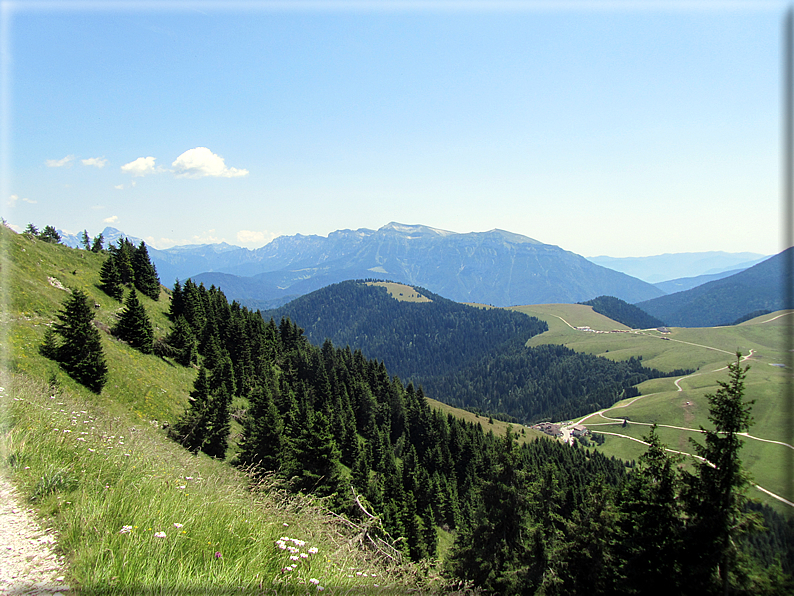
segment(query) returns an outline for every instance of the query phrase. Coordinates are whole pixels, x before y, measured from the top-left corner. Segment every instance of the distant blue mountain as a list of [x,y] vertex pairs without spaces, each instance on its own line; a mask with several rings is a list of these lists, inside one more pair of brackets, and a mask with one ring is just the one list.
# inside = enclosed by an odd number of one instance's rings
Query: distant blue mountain
[[736,274],[698,286],[692,289],[637,303],[636,306],[671,326],[688,327],[699,327],[729,325],[749,313],[765,310],[774,311],[794,306],[785,302],[785,288],[793,283],[792,272],[786,266],[787,257],[794,248],[790,248],[782,252]]
[[678,292],[685,291],[712,281],[714,281],[734,275],[746,269],[747,268],[740,268],[719,273],[707,274],[691,277],[685,277],[657,283],[652,284],[667,294],[672,294]]
[[754,265],[770,256],[747,252],[737,253],[729,253],[718,251],[709,252],[681,253],[672,253],[643,257],[627,257],[621,258],[605,256],[587,257],[592,262],[619,271],[653,284],[666,281],[709,274],[715,274],[733,270],[745,269]]
[[252,306],[270,306],[344,280],[375,278],[417,285],[457,302],[475,302],[500,306],[547,303],[574,303],[607,294],[632,302],[659,296],[664,293],[651,285],[621,273],[594,264],[579,255],[520,235],[500,230],[462,234],[422,226],[391,223],[379,229],[339,230],[326,237],[297,235],[277,238],[261,249],[214,253],[205,247],[191,251],[149,251],[164,282],[175,274],[182,279],[190,275],[194,280],[222,287],[228,297]]

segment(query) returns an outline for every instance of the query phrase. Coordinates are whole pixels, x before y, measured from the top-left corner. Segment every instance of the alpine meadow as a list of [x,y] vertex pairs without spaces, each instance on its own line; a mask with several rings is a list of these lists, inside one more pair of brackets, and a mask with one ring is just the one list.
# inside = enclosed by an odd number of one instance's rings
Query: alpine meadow
[[[794,588],[794,521],[785,471],[787,428],[781,417],[783,382],[781,339],[790,311],[775,312],[728,327],[639,329],[629,326],[638,313],[621,301],[497,308],[452,302],[424,288],[374,279],[342,282],[310,293],[274,311],[254,310],[190,278],[162,287],[145,243],[121,239],[105,246],[100,237],[73,249],[33,228],[18,234],[4,226],[0,231],[4,258],[2,469],[46,526],[52,528],[65,564],[67,589],[84,594],[370,593],[595,594],[790,594]],[[547,433],[549,422],[569,430],[583,424],[590,432],[563,441]],[[593,309],[624,319],[624,325]]]

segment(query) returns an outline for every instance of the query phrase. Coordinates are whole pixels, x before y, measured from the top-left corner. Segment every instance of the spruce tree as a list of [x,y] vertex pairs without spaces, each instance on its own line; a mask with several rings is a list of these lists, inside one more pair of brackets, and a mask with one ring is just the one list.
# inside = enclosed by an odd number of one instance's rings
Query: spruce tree
[[117,245],[110,245],[109,249],[116,265],[123,284],[130,286],[134,284],[135,280],[135,275],[132,263],[133,254],[135,249],[131,242],[126,237],[118,240]]
[[103,249],[104,237],[102,233],[94,238],[91,247],[91,251],[95,253],[100,253]]
[[29,223],[25,229],[23,233],[34,237],[38,237],[39,233],[39,232],[38,228],[34,225],[35,224]]
[[121,277],[117,267],[113,256],[109,256],[102,266],[99,273],[100,281],[100,287],[105,293],[119,301],[123,300],[123,287]]
[[190,366],[197,363],[198,357],[197,341],[189,325],[183,316],[178,316],[175,322],[172,330],[168,337],[167,342],[175,351],[174,359],[180,364],[184,366]]
[[295,491],[309,492],[322,496],[327,496],[335,493],[339,489],[340,475],[340,453],[333,438],[333,434],[327,419],[323,413],[309,411],[307,422],[297,430],[297,435],[291,444],[290,465],[287,475],[292,477],[292,484]]
[[145,242],[141,241],[139,245],[133,252],[131,262],[134,274],[134,281],[135,287],[145,295],[154,300],[159,300],[160,288],[160,281],[155,267],[151,262]]
[[621,544],[621,555],[627,588],[641,593],[646,585],[654,585],[660,593],[674,594],[684,592],[686,586],[681,584],[681,576],[684,523],[684,515],[680,498],[681,480],[677,466],[680,460],[669,456],[659,438],[654,424],[649,435],[643,438],[649,445],[630,477],[623,496],[622,510],[624,514],[622,521],[624,538]]
[[47,225],[45,228],[38,236],[39,239],[45,242],[55,244],[59,244],[61,240],[61,236],[53,226]]
[[78,289],[73,291],[64,304],[64,309],[57,314],[59,321],[53,325],[54,331],[62,336],[63,342],[57,349],[56,359],[71,377],[99,394],[106,381],[108,369],[104,357],[99,330],[93,325],[93,308],[84,292]]
[[184,301],[182,289],[179,279],[177,279],[174,285],[171,298],[171,302],[169,306],[169,315],[174,322],[179,316],[183,316],[185,311],[184,306]]
[[191,451],[199,451],[203,446],[210,429],[210,393],[208,376],[205,367],[200,367],[190,395],[189,406],[169,431],[170,437]]
[[230,422],[232,395],[228,390],[226,384],[222,384],[219,388],[211,392],[208,408],[208,416],[209,428],[201,448],[204,453],[214,458],[225,459],[231,427]]
[[120,318],[113,330],[113,334],[126,342],[132,347],[146,354],[151,353],[154,339],[153,327],[144,307],[138,299],[135,288],[132,288],[126,300],[124,310],[120,313]]
[[712,578],[716,579],[724,595],[729,593],[732,575],[738,570],[736,564],[740,557],[738,537],[752,528],[752,519],[744,511],[747,498],[745,494],[749,481],[739,458],[742,441],[740,434],[748,431],[752,423],[751,408],[754,401],[744,401],[744,382],[749,366],[741,367],[741,353],[737,352],[736,361],[728,365],[729,382],[718,381],[719,388],[716,393],[707,395],[710,407],[709,419],[714,426],[713,430],[700,429],[705,439],[705,445],[690,439],[696,452],[704,460],[697,465],[698,475],[688,477],[687,507],[690,519],[687,535],[687,570],[693,574],[688,583],[696,589],[701,582],[705,590],[711,588]]
[[249,400],[250,406],[242,422],[243,429],[238,458],[238,463],[245,466],[254,465],[263,471],[278,471],[281,466],[282,451],[284,446],[284,423],[273,401],[271,394],[265,387],[257,386],[253,391]]

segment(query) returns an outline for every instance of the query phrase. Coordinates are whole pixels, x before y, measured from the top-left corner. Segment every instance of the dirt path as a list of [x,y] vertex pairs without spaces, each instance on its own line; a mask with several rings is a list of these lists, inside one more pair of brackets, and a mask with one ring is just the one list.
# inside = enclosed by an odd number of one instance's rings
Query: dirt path
[[69,594],[69,587],[64,584],[62,559],[54,551],[55,537],[51,530],[43,530],[37,523],[32,511],[20,505],[20,499],[6,478],[0,475],[0,595],[56,596]]

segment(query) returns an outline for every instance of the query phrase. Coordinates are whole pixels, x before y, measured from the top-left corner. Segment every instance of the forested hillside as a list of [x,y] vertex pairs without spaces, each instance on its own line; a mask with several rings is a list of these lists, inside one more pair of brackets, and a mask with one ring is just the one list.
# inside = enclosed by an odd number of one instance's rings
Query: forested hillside
[[524,423],[545,419],[561,420],[609,406],[623,397],[635,395],[634,385],[650,378],[687,373],[679,370],[664,374],[644,367],[635,359],[619,362],[578,353],[559,346],[525,347],[526,340],[548,329],[545,322],[516,312],[462,305],[443,298],[421,288],[413,288],[433,301],[418,303],[400,301],[390,296],[384,287],[351,281],[333,285],[305,296],[265,315],[277,317],[287,316],[306,329],[308,338],[317,344],[328,338],[337,344],[359,349],[368,357],[383,360],[389,370],[405,381],[423,387],[427,395],[451,405],[473,409]]
[[594,311],[610,318],[634,329],[644,329],[661,327],[665,325],[662,321],[648,314],[638,307],[613,296],[600,296],[591,300],[579,304],[592,306]]
[[[439,532],[453,531],[457,537],[447,557],[447,572],[497,594],[545,593],[553,587],[568,593],[634,594],[651,581],[666,593],[682,593],[691,587],[708,594],[719,582],[719,569],[728,583],[751,585],[753,591],[785,592],[792,564],[762,568],[757,559],[768,555],[769,541],[727,547],[721,537],[736,545],[745,542],[735,525],[743,516],[745,478],[732,463],[727,482],[715,481],[709,462],[735,460],[739,448],[730,436],[723,441],[715,432],[698,451],[705,460],[695,475],[677,468],[651,430],[649,452],[628,478],[622,465],[591,452],[542,439],[518,447],[510,432],[502,438],[428,408],[421,391],[390,377],[383,363],[366,359],[359,350],[337,348],[328,340],[320,348],[308,343],[300,328],[285,318],[278,324],[226,301],[221,291],[188,283],[174,289],[172,317],[189,323],[203,358],[190,407],[172,429],[173,437],[190,448],[223,457],[230,392],[247,400],[235,464],[257,465],[282,477],[291,489],[328,496],[331,507],[357,520],[363,513],[346,488],[350,484],[380,521],[371,531],[386,542],[393,540],[412,560],[438,556]],[[737,362],[731,366],[731,378],[713,398],[725,408],[714,415],[718,431],[726,424],[737,433],[749,427],[749,405],[741,403],[743,371]],[[735,422],[720,418],[737,408],[742,413]],[[627,363],[627,374],[642,374],[635,363]],[[738,557],[744,559],[743,567],[733,566]]]
[[683,375],[694,371],[677,370],[667,373],[643,367],[640,359],[633,358],[620,362],[577,352],[560,345],[546,345],[530,348],[520,345],[510,345],[498,353],[486,356],[457,372],[425,380],[423,386],[427,394],[457,407],[471,408],[503,417],[513,418],[525,424],[545,420],[568,420],[612,405],[621,399],[640,394],[634,386],[651,378]]
[[[351,483],[366,500],[368,508],[382,516],[383,536],[402,537],[402,550],[414,560],[437,555],[437,526],[451,530],[470,526],[479,501],[478,490],[484,478],[489,478],[503,441],[475,426],[430,409],[420,391],[389,376],[384,363],[366,359],[360,350],[336,348],[327,340],[321,348],[312,345],[294,323],[284,318],[278,325],[234,303],[229,305],[220,289],[197,286],[189,280],[173,289],[172,314],[176,321],[187,321],[202,360],[189,409],[172,427],[171,435],[186,447],[223,458],[228,451],[230,406],[234,396],[244,397],[248,404],[241,418],[242,434],[234,450],[236,465],[259,465],[263,471],[275,471],[292,489],[331,497],[336,510],[357,517],[361,515],[346,487]],[[524,470],[535,475],[552,474],[554,485],[565,486],[565,508],[572,508],[583,499],[588,485],[597,477],[616,487],[624,477],[623,464],[543,439],[516,449]],[[175,346],[185,343],[172,337],[169,341]]]
[[263,312],[264,317],[289,317],[304,329],[309,340],[319,346],[326,338],[341,346],[347,345],[360,350],[368,357],[383,360],[391,373],[405,380],[425,379],[457,370],[467,363],[499,350],[505,344],[514,340],[522,342],[548,329],[546,323],[534,317],[506,310],[474,307],[451,301],[422,288],[413,288],[430,300],[422,303],[397,300],[383,287],[360,281],[345,281],[301,297],[278,309]]

